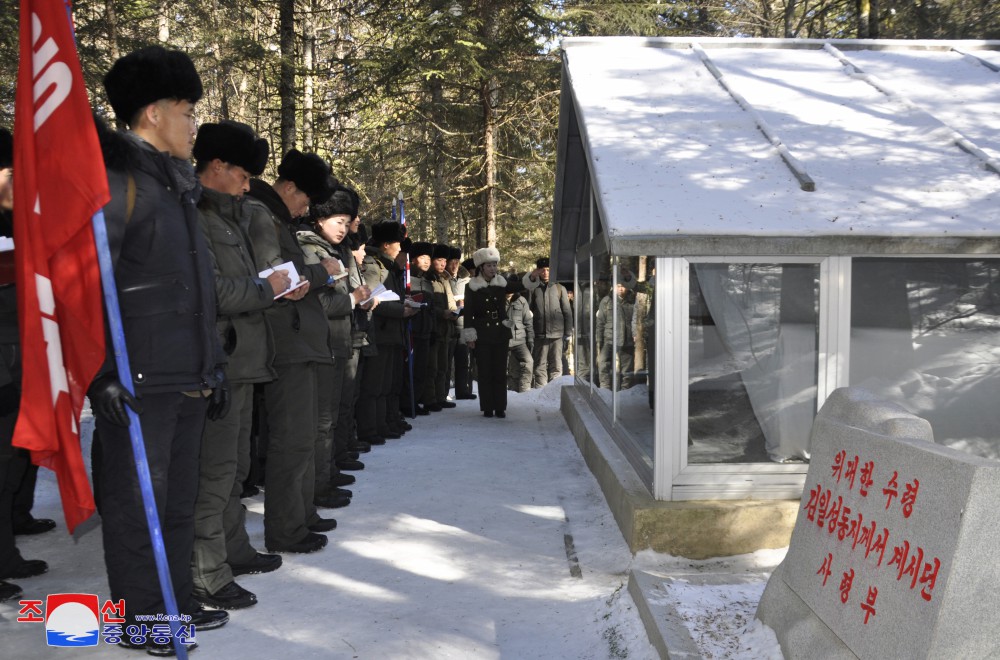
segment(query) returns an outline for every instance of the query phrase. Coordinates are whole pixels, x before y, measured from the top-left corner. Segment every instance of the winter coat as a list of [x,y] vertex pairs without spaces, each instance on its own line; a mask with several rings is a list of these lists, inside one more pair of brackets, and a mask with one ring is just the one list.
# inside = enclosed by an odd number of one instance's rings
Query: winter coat
[[566,288],[557,282],[551,282],[545,283],[532,279],[530,273],[525,275],[522,281],[528,292],[528,299],[533,317],[535,336],[539,338],[556,339],[568,336],[572,333],[573,325],[573,316]]
[[[634,302],[628,294],[618,300],[618,332],[615,345],[619,347],[634,345],[633,324]],[[597,346],[601,347],[611,340],[613,330],[612,297],[608,295],[601,300],[595,320],[595,331]]]
[[[330,334],[330,342],[333,356],[337,358],[350,358],[352,351],[352,320],[354,304],[348,275],[336,280],[333,286],[325,286],[317,293],[327,318]],[[296,234],[297,240],[304,253],[306,264],[319,264],[322,258],[332,258],[340,260],[347,270],[350,264],[345,262],[345,256],[339,246],[334,246],[314,231],[300,227]],[[355,262],[353,256],[348,252],[346,259],[351,263]]]
[[[452,288],[453,297],[458,308],[463,307],[466,288],[472,276],[467,269],[460,265],[455,275],[450,277],[449,282]],[[455,322],[455,325],[459,335],[464,327],[464,315],[459,315]]]
[[465,326],[463,337],[463,342],[476,342],[477,348],[481,345],[502,345],[506,347],[511,337],[511,332],[506,312],[506,280],[498,274],[489,282],[478,275],[471,279],[466,289],[465,310]]
[[309,292],[301,300],[279,299],[266,311],[266,317],[274,337],[276,366],[309,362],[328,363],[332,362],[332,352],[329,343],[329,328],[318,294],[326,284],[328,276],[321,265],[305,265],[304,255],[295,238],[290,215],[284,203],[271,186],[257,179],[252,179],[250,191],[245,199],[246,211],[244,216],[259,272],[288,261],[293,262],[299,275],[310,282]]
[[[201,391],[215,387],[215,367],[226,361],[217,337],[214,277],[208,245],[200,228],[196,204],[202,190],[190,164],[159,151],[134,134],[113,132],[102,128],[102,143],[112,201],[103,210],[133,382],[138,394]],[[106,360],[99,374],[115,373],[113,345],[108,337]]]
[[214,274],[217,309],[217,324],[219,339],[228,357],[226,372],[229,382],[251,383],[272,381],[276,375],[271,365],[274,355],[273,339],[263,311],[273,304],[273,292],[269,283],[258,275],[248,237],[240,226],[240,219],[243,209],[242,201],[230,195],[205,188],[198,204],[201,230],[210,249]]
[[410,332],[414,337],[425,338],[430,337],[436,333],[436,323],[435,319],[436,305],[434,297],[433,274],[428,271],[424,271],[411,264],[410,275],[410,296],[415,300],[422,302],[427,306],[409,319]]
[[[361,264],[358,268],[359,280],[373,291],[381,283],[382,271],[378,261],[373,255],[368,253],[368,248],[366,248],[366,254]],[[375,334],[375,319],[373,311],[367,311],[363,331],[363,341],[359,341],[355,336],[355,347],[361,347],[363,355],[377,355],[377,350]]]
[[378,345],[401,346],[404,338],[403,303],[405,292],[403,281],[403,272],[394,261],[377,248],[369,247],[366,252],[373,258],[372,265],[378,275],[378,282],[382,283],[386,289],[394,291],[401,299],[397,301],[384,301],[377,304],[372,313],[372,329],[371,334]]
[[440,274],[434,273],[431,281],[432,285],[433,313],[435,321],[435,331],[440,340],[448,340],[452,337],[454,332],[457,307],[451,285],[449,272],[445,271]]
[[527,301],[524,297],[519,294],[515,293],[507,303],[507,316],[511,323],[510,327],[512,335],[509,344],[510,348],[525,344],[533,346],[534,340],[533,316]]

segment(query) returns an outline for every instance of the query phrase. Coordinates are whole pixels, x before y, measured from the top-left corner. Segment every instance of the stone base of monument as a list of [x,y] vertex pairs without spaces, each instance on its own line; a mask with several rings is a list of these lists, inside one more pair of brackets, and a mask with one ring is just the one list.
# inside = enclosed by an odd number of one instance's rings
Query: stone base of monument
[[817,416],[811,435],[812,458],[788,553],[771,578],[758,606],[757,617],[774,630],[786,658],[1000,658],[1000,640],[995,627],[1000,610],[1000,563],[996,558],[1000,532],[1000,461],[978,457],[934,444],[930,424],[896,405],[878,400],[864,389],[836,389]]

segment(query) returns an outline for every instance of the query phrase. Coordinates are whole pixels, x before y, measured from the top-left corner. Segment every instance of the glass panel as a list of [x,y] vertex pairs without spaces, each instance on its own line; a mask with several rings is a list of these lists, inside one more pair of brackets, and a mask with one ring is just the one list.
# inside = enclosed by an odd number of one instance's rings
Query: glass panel
[[[654,346],[656,338],[654,330],[655,312],[653,305],[655,257],[634,257],[620,259],[616,298],[618,314],[618,330],[613,356],[608,352],[602,352],[603,361],[601,366],[602,382],[607,374],[617,371],[617,388],[614,394],[617,399],[618,421],[638,446],[641,454],[652,464],[654,433],[652,366],[655,356]],[[611,336],[611,324],[605,323],[606,345]]]
[[991,459],[1000,457],[1000,405],[1000,278],[1000,259],[919,259],[854,259],[852,266],[852,305],[850,383],[868,388],[931,422],[936,442]]
[[590,282],[590,259],[586,258],[578,262],[577,271],[578,282],[575,289],[579,294],[574,293],[573,297],[575,332],[573,343],[573,372],[578,381],[589,384],[590,378],[590,364],[591,354],[590,349],[592,338],[590,321],[592,305],[590,297],[592,289]]
[[818,361],[819,264],[695,263],[690,270],[689,405],[688,464],[808,461],[808,439],[816,408]]
[[603,332],[600,325],[604,317],[599,317],[599,311],[603,302],[610,290],[610,282],[611,264],[607,254],[593,256],[594,276],[592,280],[592,295],[593,307],[591,311],[591,318],[594,330],[594,334],[591,344],[592,357],[591,362],[591,376],[597,392],[601,398],[610,409],[612,404],[611,397],[611,384],[601,376],[600,361],[603,344]]

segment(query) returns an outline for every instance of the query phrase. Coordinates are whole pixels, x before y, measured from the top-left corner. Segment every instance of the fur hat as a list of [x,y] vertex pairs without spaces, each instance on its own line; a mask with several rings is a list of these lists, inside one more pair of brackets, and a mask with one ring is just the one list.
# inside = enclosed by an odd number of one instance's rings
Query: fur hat
[[200,163],[217,158],[224,162],[243,167],[251,176],[259,176],[265,168],[269,151],[268,141],[257,137],[250,126],[237,122],[224,120],[217,124],[211,123],[202,124],[199,128],[193,150],[194,158]]
[[0,169],[4,169],[12,166],[13,162],[13,140],[11,132],[7,128],[0,127]]
[[450,247],[449,250],[448,260],[461,260],[462,254],[462,250],[457,247]]
[[494,247],[487,247],[477,250],[473,255],[473,259],[474,263],[477,268],[486,263],[499,263],[500,259],[499,251]]
[[434,249],[434,245],[428,242],[414,242],[411,247],[407,250],[411,260],[423,255],[431,256]]
[[507,282],[506,287],[506,293],[519,293],[525,290],[525,288],[522,281],[523,275],[519,276],[515,273],[511,273],[506,278]]
[[331,176],[331,168],[320,156],[311,153],[305,154],[295,149],[291,149],[284,156],[278,168],[278,175],[280,179],[293,182],[297,187],[309,196],[311,203],[319,203],[327,200],[336,184],[335,180]]
[[550,266],[550,261],[548,257],[541,257],[536,260],[536,268],[546,268]]
[[406,237],[405,230],[405,226],[391,220],[377,223],[372,227],[372,234],[371,243],[376,246],[380,246],[387,243],[402,242]]
[[433,246],[433,250],[431,254],[432,259],[450,259],[450,247],[446,245],[442,244],[436,244]]
[[347,186],[341,185],[338,190],[342,191],[349,196],[352,202],[352,218],[359,216],[360,206],[360,196],[355,190]]
[[354,217],[354,201],[344,188],[336,188],[333,193],[327,201],[310,206],[310,218],[313,222],[336,215],[346,215],[353,219]]
[[103,82],[108,99],[117,117],[130,126],[138,112],[150,104],[163,99],[179,99],[195,103],[202,97],[203,91],[201,80],[190,58],[183,52],[176,50],[167,50],[161,46],[156,45],[137,50],[118,59],[105,76]]
[[474,271],[476,267],[473,258],[467,258],[466,260],[462,261],[460,265],[470,272]]

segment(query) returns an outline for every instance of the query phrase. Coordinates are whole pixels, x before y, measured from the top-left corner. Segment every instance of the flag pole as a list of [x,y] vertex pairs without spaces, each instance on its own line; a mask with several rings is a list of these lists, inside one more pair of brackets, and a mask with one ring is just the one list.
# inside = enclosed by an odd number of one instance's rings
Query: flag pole
[[[412,337],[412,319],[407,320],[406,328],[407,332],[408,368],[411,418],[415,419],[416,415],[416,399],[414,389],[414,349]],[[404,286],[406,291],[409,292],[410,284],[410,263],[408,252],[404,268]],[[401,225],[406,226],[403,195],[400,190],[398,193],[399,215]]]
[[[178,634],[180,624],[179,613],[170,575],[159,517],[157,510],[139,417],[129,406],[125,405],[129,420],[129,432],[140,489],[153,549],[157,572],[175,650],[180,660],[187,660],[187,646],[180,641]],[[92,219],[103,292],[119,380],[131,395],[135,394],[127,352],[105,222],[103,211],[99,209]],[[103,475],[106,479],[112,475]]]

